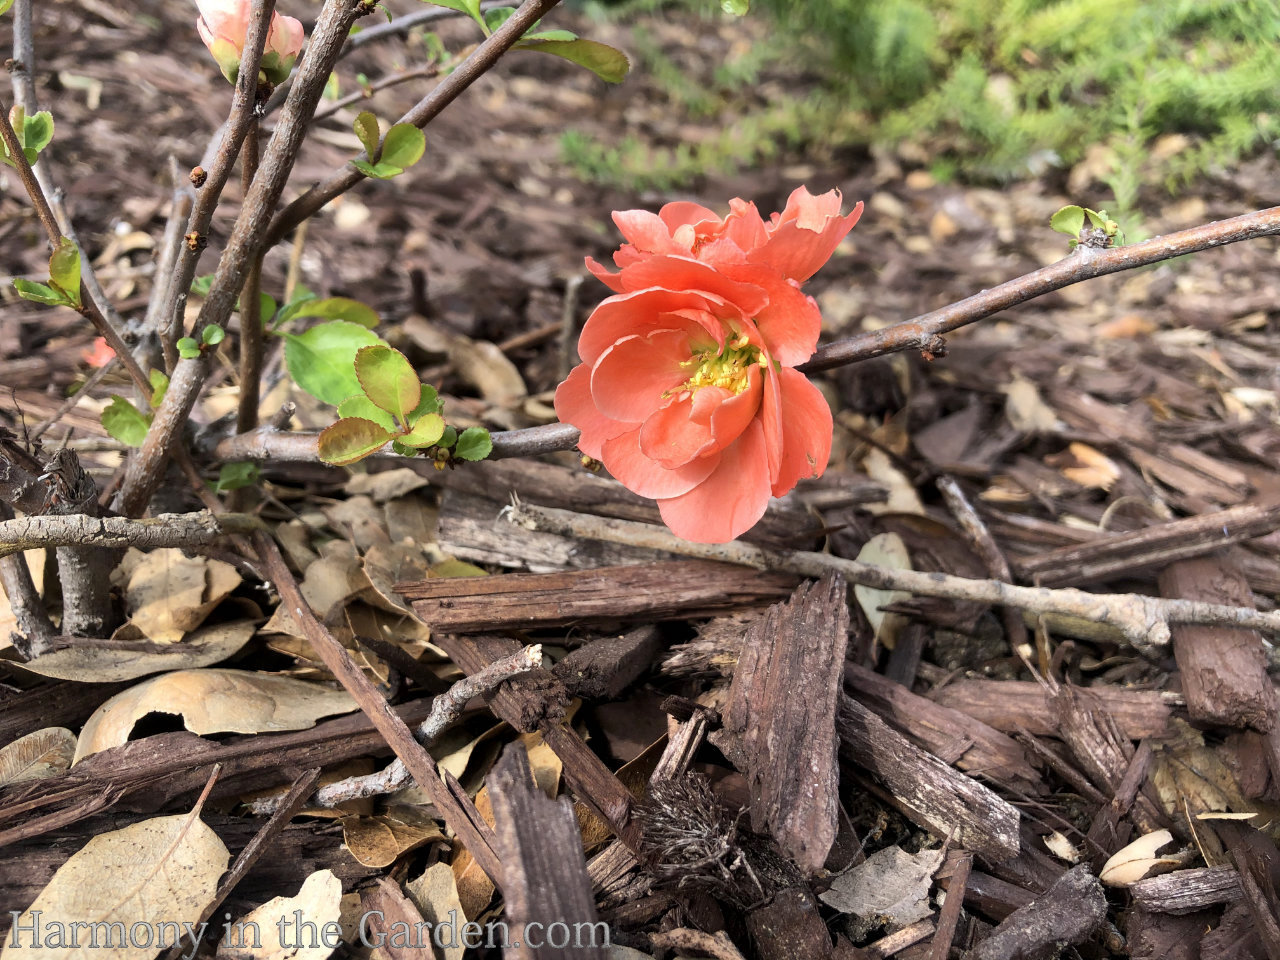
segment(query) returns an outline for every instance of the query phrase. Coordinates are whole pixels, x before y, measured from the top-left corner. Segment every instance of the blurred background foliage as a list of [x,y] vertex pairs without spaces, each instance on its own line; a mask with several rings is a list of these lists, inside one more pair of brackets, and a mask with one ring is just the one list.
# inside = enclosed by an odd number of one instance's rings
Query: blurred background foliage
[[886,149],[944,179],[996,183],[1068,169],[1089,157],[1113,196],[1115,210],[1132,210],[1142,186],[1161,184],[1175,190],[1280,141],[1280,0],[754,0],[749,18],[768,22],[742,50],[709,68],[672,54],[645,25],[673,11],[711,21],[722,16],[715,0],[586,0],[587,12],[633,24],[635,66],[664,87],[670,107],[701,128],[698,136],[665,142],[637,131],[608,144],[570,130],[561,142],[565,157],[583,178],[635,189],[673,189],[703,174],[735,172],[786,151],[826,160],[843,152]]

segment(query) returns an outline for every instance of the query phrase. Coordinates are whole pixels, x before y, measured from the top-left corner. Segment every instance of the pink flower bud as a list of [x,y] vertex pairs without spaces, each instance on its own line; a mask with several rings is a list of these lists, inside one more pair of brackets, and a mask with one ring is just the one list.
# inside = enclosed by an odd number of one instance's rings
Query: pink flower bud
[[[250,0],[195,0],[200,14],[196,22],[197,30],[227,80],[234,83],[238,73],[251,13]],[[277,84],[286,80],[305,40],[302,23],[294,18],[273,13],[261,63],[261,72],[270,83]]]

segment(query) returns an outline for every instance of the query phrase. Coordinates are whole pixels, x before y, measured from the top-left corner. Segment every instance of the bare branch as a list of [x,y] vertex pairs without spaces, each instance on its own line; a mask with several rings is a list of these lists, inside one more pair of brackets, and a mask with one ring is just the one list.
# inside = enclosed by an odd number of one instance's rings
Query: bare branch
[[517,503],[503,511],[509,522],[527,529],[639,546],[695,557],[817,577],[834,569],[852,582],[888,590],[900,590],[920,595],[1010,606],[1041,614],[1055,614],[1116,627],[1132,645],[1143,651],[1169,642],[1171,623],[1222,624],[1249,627],[1280,635],[1280,612],[1262,613],[1254,609],[1217,604],[1147,597],[1133,594],[1094,594],[1071,588],[1057,589],[1019,586],[995,580],[973,580],[939,573],[892,569],[812,552],[771,550],[737,541],[721,544],[694,544],[652,525]]
[[207,510],[184,514],[161,514],[149,519],[135,520],[119,517],[97,517],[81,514],[29,516],[0,521],[0,557],[42,547],[70,545],[113,547],[136,546],[142,548],[185,547],[208,543],[224,534],[249,532],[260,527],[260,521],[248,515],[226,514],[216,517]]

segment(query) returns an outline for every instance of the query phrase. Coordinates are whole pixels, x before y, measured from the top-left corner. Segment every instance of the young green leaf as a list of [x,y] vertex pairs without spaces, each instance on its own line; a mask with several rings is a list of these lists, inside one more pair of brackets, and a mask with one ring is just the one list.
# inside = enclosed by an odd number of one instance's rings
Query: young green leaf
[[721,0],[721,7],[724,12],[734,16],[743,16],[747,14],[749,10],[749,0]]
[[416,407],[408,414],[407,421],[411,428],[420,417],[429,414],[439,412],[442,406],[436,390],[433,386],[423,383],[421,387],[421,395],[420,400]]
[[368,111],[363,111],[357,117],[354,123],[354,129],[364,148],[367,155],[371,160],[376,158],[381,137],[379,123],[375,115]]
[[522,40],[515,44],[516,48],[548,53],[573,62],[590,70],[607,82],[620,84],[629,70],[629,60],[621,51],[602,43],[584,39],[577,39],[569,41],[549,40]]
[[421,400],[421,386],[416,372],[401,352],[387,346],[375,345],[360,349],[356,354],[354,363],[356,376],[366,396],[377,406],[391,414],[396,420],[404,421],[409,413],[415,409]]
[[471,461],[482,460],[492,452],[493,446],[489,431],[482,427],[471,427],[464,430],[458,437],[454,452],[456,456],[464,460]]
[[377,326],[379,320],[377,312],[361,302],[343,297],[317,299],[313,294],[301,299],[296,296],[293,301],[281,311],[280,322],[305,317],[320,317],[331,320],[344,320],[371,329]]
[[493,32],[497,30],[516,12],[514,7],[499,7],[492,8],[484,12],[484,17],[486,25],[489,31]]
[[298,386],[321,401],[336,406],[347,398],[360,392],[361,387],[354,370],[355,355],[360,348],[383,342],[365,327],[342,320],[335,320],[312,327],[301,334],[285,334],[285,363],[290,376]]
[[338,405],[337,411],[339,418],[359,418],[373,421],[384,427],[390,433],[397,433],[400,428],[389,413],[374,404],[368,397],[361,393],[347,398]]
[[144,442],[152,417],[142,413],[122,397],[113,395],[110,403],[103,411],[101,417],[102,425],[113,438],[131,447],[140,447]]
[[579,39],[578,35],[571,31],[560,29],[553,29],[544,31],[528,32],[521,38],[525,40],[571,41]]
[[80,284],[81,265],[79,248],[68,238],[62,237],[50,258],[49,264],[50,276],[50,286],[64,293],[67,300],[77,308],[81,307]]
[[26,151],[33,151],[38,154],[41,150],[51,142],[54,134],[54,124],[52,116],[48,111],[40,111],[35,114],[25,117],[23,121],[23,145]]
[[195,339],[188,337],[183,337],[178,340],[176,344],[180,357],[184,359],[195,359],[199,357],[201,352],[200,345]]
[[149,372],[149,379],[152,389],[152,393],[148,400],[149,405],[153,410],[159,407],[167,391],[170,382],[169,378],[163,371],[152,368]]
[[366,176],[375,179],[388,180],[404,172],[403,168],[384,162],[374,164],[358,159],[350,161],[354,167]]
[[1053,230],[1077,238],[1085,222],[1085,212],[1083,208],[1077,205],[1069,205],[1061,208],[1053,214],[1050,220],[1050,225]]
[[226,492],[254,485],[260,477],[261,471],[256,463],[246,461],[223,464],[220,469],[218,478],[214,485],[214,491],[219,492]]
[[392,439],[392,435],[377,423],[359,418],[343,418],[323,430],[318,439],[318,456],[323,461],[337,466],[353,463],[376,452]]
[[415,164],[422,156],[425,150],[425,134],[413,124],[401,123],[391,127],[383,141],[380,162],[405,169]]
[[445,428],[444,419],[438,414],[428,414],[420,417],[413,429],[397,438],[400,443],[406,446],[414,448],[421,448],[434,445],[440,440]]
[[13,4],[14,0],[0,0],[0,15],[2,15],[8,11]]
[[214,274],[206,274],[193,279],[190,289],[192,295],[204,298],[208,296],[214,278]]
[[225,331],[222,327],[212,324],[205,326],[201,332],[201,340],[204,345],[209,346],[213,346],[222,342],[225,338]]
[[409,457],[416,456],[420,451],[403,443],[398,439],[393,439],[391,446],[393,451],[397,454]]
[[457,432],[455,428],[447,425],[437,445],[443,448],[452,448],[455,444],[458,438]]
[[480,7],[480,0],[426,0],[428,2],[464,13],[472,17],[483,29],[486,25]]
[[13,282],[21,298],[35,302],[51,305],[57,305],[76,306],[69,299],[66,294],[45,284],[27,280],[22,278],[15,278]]

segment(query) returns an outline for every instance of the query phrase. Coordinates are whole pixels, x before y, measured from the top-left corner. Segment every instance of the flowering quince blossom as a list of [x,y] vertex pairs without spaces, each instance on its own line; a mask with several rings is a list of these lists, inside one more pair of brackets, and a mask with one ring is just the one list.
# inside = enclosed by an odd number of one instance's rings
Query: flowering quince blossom
[[822,474],[830,455],[833,416],[822,394],[794,367],[808,360],[816,348],[822,322],[816,303],[798,288],[823,265],[861,215],[862,203],[842,217],[839,191],[813,196],[803,186],[792,193],[784,210],[765,222],[753,204],[735,198],[723,219],[701,205],[687,202],[668,203],[656,214],[640,210],[616,212],[613,218],[627,241],[614,255],[615,273],[588,258],[587,268],[615,292],[594,310],[581,332],[578,349],[583,361],[556,390],[555,406],[559,419],[580,429],[579,449],[601,462],[631,491],[657,500],[663,520],[679,537],[700,542],[728,542],[760,520],[771,496],[786,495],[800,479]]
[[[251,16],[251,0],[195,0],[200,14],[196,22],[199,35],[212,54],[225,78],[232,83],[236,81]],[[304,42],[304,28],[299,20],[273,12],[261,62],[261,71],[272,84],[278,84],[287,79]]]

